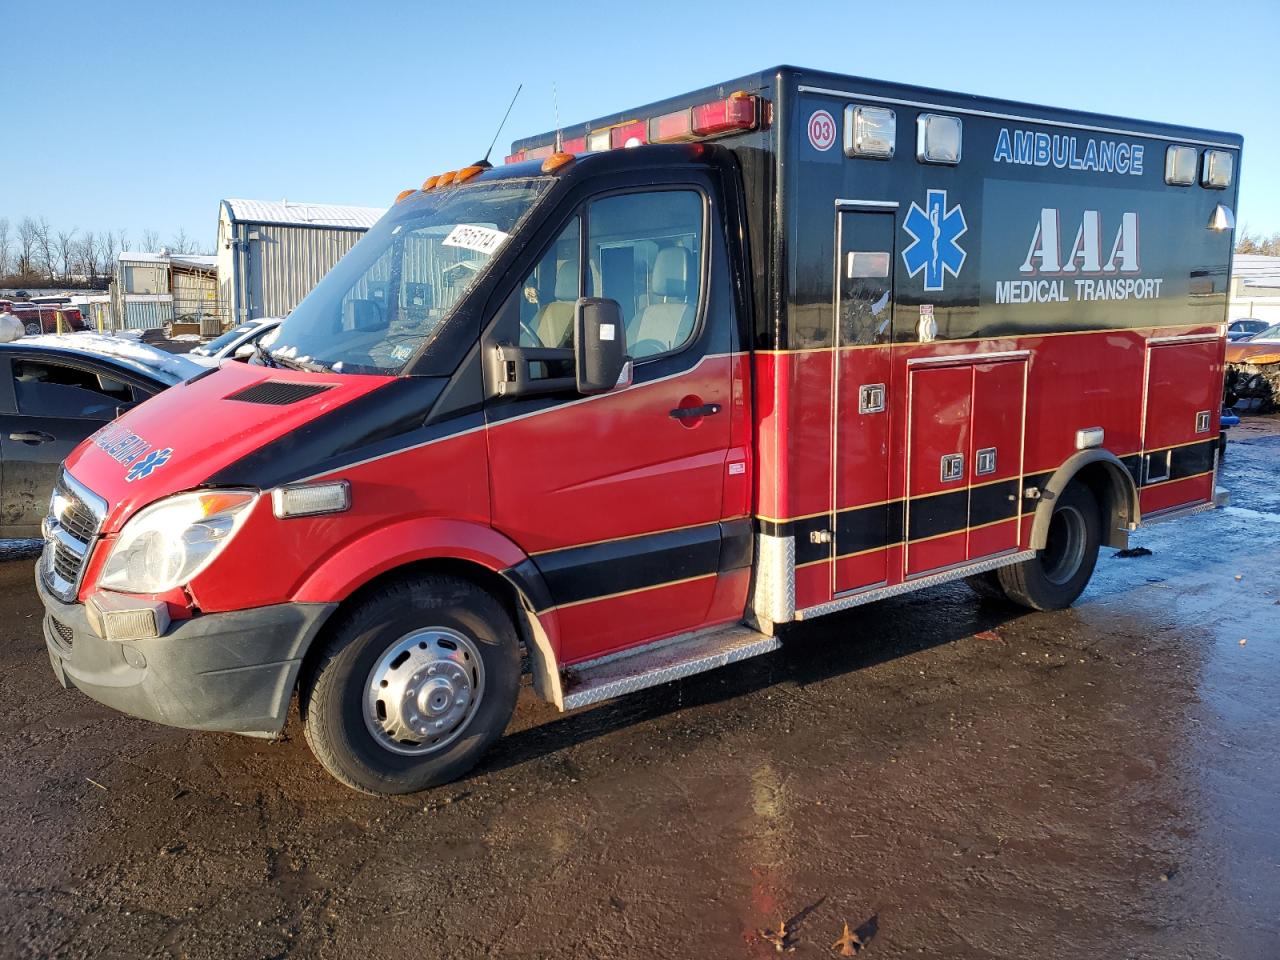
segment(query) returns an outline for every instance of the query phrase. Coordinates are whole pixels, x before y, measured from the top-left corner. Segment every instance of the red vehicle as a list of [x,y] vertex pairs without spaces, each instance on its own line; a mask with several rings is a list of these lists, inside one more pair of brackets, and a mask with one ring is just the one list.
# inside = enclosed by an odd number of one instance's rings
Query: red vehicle
[[80,332],[88,329],[84,321],[79,307],[73,306],[16,302],[11,304],[10,310],[24,325],[27,335],[58,332],[58,315],[61,314],[63,321],[63,332]]
[[153,398],[98,433],[69,457],[51,505],[39,575],[49,653],[57,677],[112,707],[177,726],[275,736],[295,693],[314,753],[341,782],[375,793],[410,792],[460,776],[502,732],[514,707],[524,647],[538,693],[567,710],[775,649],[780,626],[957,578],[1036,610],[1063,608],[1084,590],[1101,545],[1124,546],[1136,525],[1213,507],[1238,136],[1061,111],[783,67],[517,144],[504,167],[474,164],[409,189],[246,364],[228,364]]

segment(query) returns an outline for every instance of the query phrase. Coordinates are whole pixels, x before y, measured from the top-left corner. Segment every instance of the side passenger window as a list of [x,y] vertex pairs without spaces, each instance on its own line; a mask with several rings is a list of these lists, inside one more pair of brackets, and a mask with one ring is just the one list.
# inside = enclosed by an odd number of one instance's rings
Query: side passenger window
[[701,286],[703,227],[703,204],[701,194],[692,190],[666,190],[612,196],[590,203],[588,221],[590,276],[588,294],[618,300],[625,323],[629,356],[640,359],[672,351],[686,344],[695,330]]
[[525,280],[519,293],[520,346],[560,348],[572,346],[575,304],[580,295],[580,221],[576,216],[554,242]]
[[46,361],[13,360],[12,367],[19,414],[99,420],[113,420],[118,406],[133,402],[133,391],[129,385],[109,377],[78,368]]

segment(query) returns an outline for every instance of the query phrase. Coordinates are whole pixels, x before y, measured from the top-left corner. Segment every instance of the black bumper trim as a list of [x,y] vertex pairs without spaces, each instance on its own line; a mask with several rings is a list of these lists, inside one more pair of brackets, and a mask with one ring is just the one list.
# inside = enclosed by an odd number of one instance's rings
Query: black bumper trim
[[[74,686],[93,699],[129,715],[181,728],[273,736],[283,728],[303,657],[336,604],[284,604],[212,614],[174,622],[162,638],[121,642],[103,640],[90,628],[83,604],[66,604],[52,595],[37,576],[37,588],[46,611],[43,623],[44,639],[56,677],[66,686]],[[64,629],[55,635],[52,621],[56,618]],[[69,645],[63,637],[68,628],[72,636]]]

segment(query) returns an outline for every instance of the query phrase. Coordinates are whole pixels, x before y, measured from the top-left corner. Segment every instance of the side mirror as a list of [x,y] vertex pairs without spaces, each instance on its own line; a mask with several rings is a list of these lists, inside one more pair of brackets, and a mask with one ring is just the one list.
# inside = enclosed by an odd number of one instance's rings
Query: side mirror
[[620,306],[616,300],[601,298],[580,298],[575,305],[574,332],[577,389],[580,394],[589,395],[607,392],[630,384],[631,362],[626,353],[625,329]]

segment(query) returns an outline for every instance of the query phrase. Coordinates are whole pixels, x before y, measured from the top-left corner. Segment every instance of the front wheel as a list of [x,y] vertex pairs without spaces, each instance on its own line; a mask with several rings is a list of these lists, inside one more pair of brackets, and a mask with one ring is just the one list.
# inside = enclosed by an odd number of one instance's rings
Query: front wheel
[[1080,483],[1072,483],[1065,488],[1056,501],[1045,546],[1033,559],[997,570],[1000,585],[1008,599],[1023,606],[1041,611],[1062,609],[1071,605],[1085,589],[1095,567],[1101,540],[1101,519],[1097,500],[1089,489]]
[[490,594],[464,580],[438,575],[391,582],[368,596],[336,623],[301,687],[300,702],[306,737],[314,755],[333,776],[350,787],[378,795],[411,793],[454,780],[469,770],[504,730],[515,707],[520,674],[520,656],[515,631],[506,611]]

